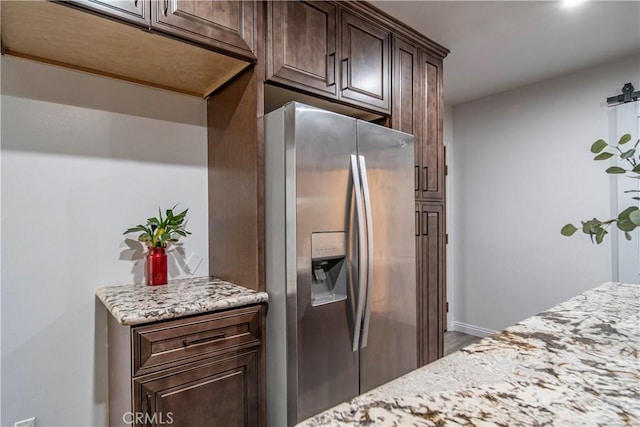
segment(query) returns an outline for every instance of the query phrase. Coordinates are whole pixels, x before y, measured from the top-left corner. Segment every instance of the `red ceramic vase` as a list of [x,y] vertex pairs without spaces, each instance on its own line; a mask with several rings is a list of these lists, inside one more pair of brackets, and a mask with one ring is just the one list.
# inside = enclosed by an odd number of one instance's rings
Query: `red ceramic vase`
[[146,284],[151,286],[164,285],[167,283],[167,257],[165,252],[165,248],[159,247],[149,247],[148,249],[146,269]]

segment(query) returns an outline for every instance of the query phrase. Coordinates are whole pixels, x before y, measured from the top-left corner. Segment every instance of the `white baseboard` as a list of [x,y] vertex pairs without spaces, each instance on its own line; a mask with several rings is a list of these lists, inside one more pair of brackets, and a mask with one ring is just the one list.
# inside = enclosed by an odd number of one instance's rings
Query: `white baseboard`
[[467,334],[479,337],[486,337],[495,334],[497,331],[477,326],[456,321],[452,321],[453,330]]

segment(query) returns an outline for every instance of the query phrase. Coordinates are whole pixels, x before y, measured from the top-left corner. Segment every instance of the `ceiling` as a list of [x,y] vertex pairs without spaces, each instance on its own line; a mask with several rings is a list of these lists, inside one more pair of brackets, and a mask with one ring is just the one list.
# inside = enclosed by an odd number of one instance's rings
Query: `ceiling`
[[[569,7],[560,1],[451,1],[370,1],[375,6],[446,47],[451,51],[444,64],[444,95],[446,104],[453,105],[600,64],[636,53],[640,64],[640,1],[589,1]],[[635,81],[633,86],[640,87],[640,81]]]

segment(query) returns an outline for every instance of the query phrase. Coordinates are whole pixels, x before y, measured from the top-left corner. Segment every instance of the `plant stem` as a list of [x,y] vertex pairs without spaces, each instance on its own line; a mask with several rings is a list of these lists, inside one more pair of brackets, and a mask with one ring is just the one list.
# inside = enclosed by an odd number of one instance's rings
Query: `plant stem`
[[[625,160],[630,163],[630,164],[634,169],[637,164],[633,158],[626,158],[628,159],[623,159]],[[620,154],[623,154],[622,150],[620,148],[618,144],[616,147],[615,147]]]

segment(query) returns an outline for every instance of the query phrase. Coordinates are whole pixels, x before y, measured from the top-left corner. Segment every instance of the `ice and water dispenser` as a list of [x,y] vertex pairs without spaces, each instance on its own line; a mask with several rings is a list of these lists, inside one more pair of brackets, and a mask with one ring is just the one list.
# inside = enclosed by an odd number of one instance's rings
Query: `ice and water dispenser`
[[346,237],[345,232],[323,232],[319,233],[311,233],[312,265],[311,304],[317,306],[347,299],[347,273],[346,250]]

